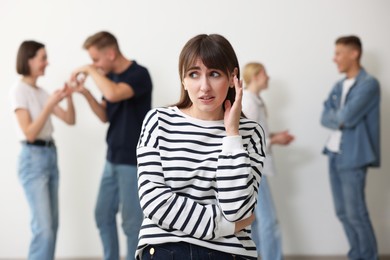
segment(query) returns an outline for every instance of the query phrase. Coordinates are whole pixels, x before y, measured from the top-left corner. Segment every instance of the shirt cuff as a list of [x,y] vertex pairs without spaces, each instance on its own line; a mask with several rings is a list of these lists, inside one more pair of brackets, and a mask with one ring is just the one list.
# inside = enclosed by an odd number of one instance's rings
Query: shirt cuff
[[228,136],[223,138],[222,149],[222,153],[225,154],[230,154],[236,151],[240,151],[244,150],[243,145],[242,137],[239,135],[235,135],[237,136]]
[[233,222],[231,222],[225,219],[223,215],[220,216],[220,221],[218,221],[217,225],[216,234],[216,238],[233,235],[235,232],[235,223]]

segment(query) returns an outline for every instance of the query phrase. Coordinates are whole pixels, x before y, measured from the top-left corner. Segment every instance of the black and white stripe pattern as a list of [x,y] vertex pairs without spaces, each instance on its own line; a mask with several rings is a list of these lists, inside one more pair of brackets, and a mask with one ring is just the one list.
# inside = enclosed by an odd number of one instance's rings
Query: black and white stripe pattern
[[140,201],[145,217],[140,233],[137,256],[146,245],[182,241],[238,255],[257,258],[257,254],[254,243],[250,240],[250,227],[234,234],[235,222],[249,217],[252,213],[257,202],[257,195],[265,153],[264,133],[262,128],[255,122],[245,119],[240,119],[240,136],[227,137],[223,121],[205,121],[192,118],[187,116],[175,107],[152,109],[145,117],[137,149],[138,169],[138,182]]

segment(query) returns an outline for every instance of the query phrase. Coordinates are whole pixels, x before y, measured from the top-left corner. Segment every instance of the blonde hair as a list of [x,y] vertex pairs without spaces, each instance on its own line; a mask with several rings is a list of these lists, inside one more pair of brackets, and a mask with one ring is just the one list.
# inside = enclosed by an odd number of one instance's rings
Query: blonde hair
[[260,63],[256,62],[252,62],[247,64],[246,64],[243,70],[243,79],[245,84],[245,88],[250,84],[253,77],[263,70],[264,70],[264,66]]

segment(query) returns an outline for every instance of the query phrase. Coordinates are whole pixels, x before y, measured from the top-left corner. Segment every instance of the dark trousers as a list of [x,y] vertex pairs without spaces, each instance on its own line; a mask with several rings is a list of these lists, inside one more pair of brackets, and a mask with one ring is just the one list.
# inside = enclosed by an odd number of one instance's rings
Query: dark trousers
[[175,259],[192,260],[244,260],[251,259],[242,256],[232,255],[232,254],[203,247],[183,242],[178,242],[176,243],[167,243],[155,245],[150,245],[146,247],[143,251],[142,256],[142,260],[147,260],[151,259],[158,260],[171,260]]

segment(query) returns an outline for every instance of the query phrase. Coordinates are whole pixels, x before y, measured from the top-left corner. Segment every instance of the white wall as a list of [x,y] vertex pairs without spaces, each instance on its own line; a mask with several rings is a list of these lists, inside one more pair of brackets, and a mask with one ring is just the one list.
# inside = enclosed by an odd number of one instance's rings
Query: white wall
[[[80,48],[85,38],[99,30],[110,30],[118,37],[122,51],[129,57],[148,67],[154,83],[153,106],[161,106],[175,102],[179,96],[179,82],[177,69],[178,55],[185,42],[197,33],[220,33],[231,41],[242,65],[249,61],[260,61],[265,64],[271,77],[270,88],[265,97],[270,115],[270,123],[273,130],[289,129],[297,138],[289,148],[275,148],[279,174],[270,181],[283,233],[283,246],[286,254],[346,254],[347,244],[341,227],[334,214],[328,179],[326,158],[320,152],[329,132],[318,124],[323,103],[334,82],[340,77],[332,60],[334,41],[338,36],[353,33],[361,36],[364,46],[363,64],[382,84],[382,168],[370,172],[367,183],[367,199],[381,254],[390,254],[390,191],[387,186],[390,182],[390,166],[389,162],[390,144],[390,122],[387,113],[390,109],[390,33],[390,0],[326,0],[264,1],[260,0],[232,1],[192,1],[174,0],[122,1],[82,0],[52,1],[4,0],[0,2],[0,27],[1,37],[0,60],[0,164],[0,258],[13,258],[26,256],[30,237],[28,207],[16,173],[16,161],[20,147],[15,136],[13,119],[8,107],[8,90],[18,79],[15,69],[15,59],[18,46],[24,39],[34,39],[46,43],[50,63],[45,76],[38,82],[51,92],[62,85],[74,68],[89,62],[88,54]],[[100,123],[90,110],[82,97],[74,96],[77,113],[77,126],[69,127],[54,118],[55,136],[59,149],[61,178],[60,199],[60,226],[57,250],[58,257],[100,256],[102,252],[97,230],[94,223],[93,212],[98,185],[105,156],[105,126]],[[93,93],[100,98],[96,88],[90,81]]]

